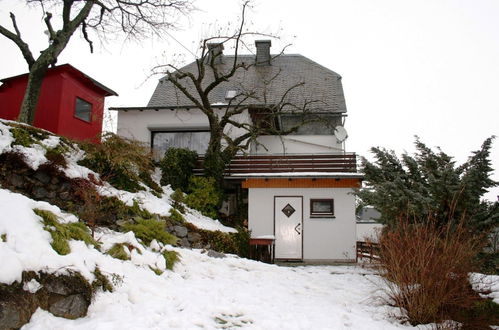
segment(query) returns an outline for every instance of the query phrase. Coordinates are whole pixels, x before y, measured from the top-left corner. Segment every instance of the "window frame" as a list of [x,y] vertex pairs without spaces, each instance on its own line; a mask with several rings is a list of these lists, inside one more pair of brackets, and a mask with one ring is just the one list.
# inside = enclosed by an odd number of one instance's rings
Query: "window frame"
[[[73,113],[73,117],[86,123],[90,124],[92,123],[93,107],[93,103],[88,101],[85,99],[79,96],[77,96],[75,97]],[[89,118],[88,120],[79,116],[78,117],[77,110],[78,100],[79,100],[89,105],[90,105]]]
[[[335,218],[334,202],[334,198],[313,198],[315,199],[310,199],[310,217],[313,218]],[[314,203],[316,203],[317,202],[328,202],[330,205],[331,212],[320,212],[314,211]]]

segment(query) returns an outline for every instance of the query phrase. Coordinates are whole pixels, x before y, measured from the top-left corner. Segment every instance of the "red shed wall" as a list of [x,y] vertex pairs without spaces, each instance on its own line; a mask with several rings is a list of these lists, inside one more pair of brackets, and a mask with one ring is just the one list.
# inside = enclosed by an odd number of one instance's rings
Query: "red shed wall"
[[[104,105],[104,96],[99,92],[66,73],[62,73],[62,94],[58,125],[57,130],[59,134],[78,140],[85,140],[89,139],[93,142],[99,142],[102,130],[102,126]],[[92,110],[91,123],[75,117],[74,113],[76,100],[77,96],[87,102],[92,104]]]
[[[61,83],[58,75],[50,74],[45,77],[41,88],[39,101],[36,110],[34,126],[48,130],[56,133],[60,103]],[[1,86],[0,99],[0,117],[5,119],[14,120],[18,118],[22,101],[27,83],[27,77],[21,77]]]
[[[78,140],[89,140],[93,142],[99,142],[102,129],[103,114],[104,106],[104,96],[102,92],[94,87],[79,80],[65,72],[53,72],[46,75],[43,82],[35,116],[34,126],[48,130],[54,133]],[[27,83],[27,76],[23,76],[16,79],[11,80],[6,84],[0,85],[0,118],[15,120],[17,119]],[[91,122],[87,122],[74,116],[76,98],[78,97],[92,104],[92,118]]]

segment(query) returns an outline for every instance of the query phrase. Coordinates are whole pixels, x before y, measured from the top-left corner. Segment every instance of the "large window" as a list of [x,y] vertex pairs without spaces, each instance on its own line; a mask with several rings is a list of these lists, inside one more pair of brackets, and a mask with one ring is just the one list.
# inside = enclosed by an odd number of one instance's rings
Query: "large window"
[[156,157],[162,157],[167,149],[173,147],[180,148],[184,148],[195,151],[199,154],[205,154],[210,138],[210,131],[163,131],[161,132],[152,132],[152,147]]
[[88,122],[91,122],[92,108],[92,104],[82,99],[77,97],[76,100],[75,105],[75,109],[74,113],[75,117]]
[[286,114],[280,116],[281,130],[286,131],[295,127],[299,128],[290,135],[333,135],[335,126],[341,125],[341,115],[325,114],[311,114]]
[[310,216],[316,218],[334,218],[334,199],[311,199],[310,202]]

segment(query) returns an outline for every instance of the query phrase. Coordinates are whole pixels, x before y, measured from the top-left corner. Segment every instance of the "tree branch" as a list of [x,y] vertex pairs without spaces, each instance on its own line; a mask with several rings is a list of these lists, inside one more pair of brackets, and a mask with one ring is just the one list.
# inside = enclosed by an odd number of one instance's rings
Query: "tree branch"
[[21,37],[21,34],[17,26],[15,15],[11,12],[10,15],[15,31],[14,33],[0,25],[0,34],[4,35],[7,38],[14,42],[18,47],[27,63],[29,68],[31,68],[35,62],[35,60],[29,48],[28,44],[23,41]]

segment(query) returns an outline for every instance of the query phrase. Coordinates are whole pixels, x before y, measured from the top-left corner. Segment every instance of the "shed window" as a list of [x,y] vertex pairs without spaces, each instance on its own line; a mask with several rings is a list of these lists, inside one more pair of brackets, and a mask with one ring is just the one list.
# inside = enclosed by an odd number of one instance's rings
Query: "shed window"
[[334,217],[334,199],[311,199],[310,202],[310,216],[313,217]]
[[82,99],[77,97],[76,100],[75,107],[75,111],[74,115],[78,118],[91,123],[92,104]]

